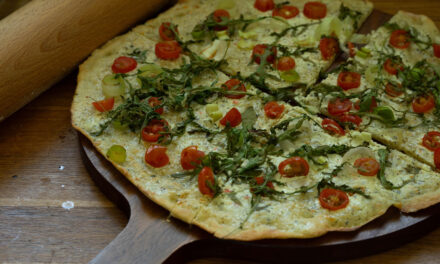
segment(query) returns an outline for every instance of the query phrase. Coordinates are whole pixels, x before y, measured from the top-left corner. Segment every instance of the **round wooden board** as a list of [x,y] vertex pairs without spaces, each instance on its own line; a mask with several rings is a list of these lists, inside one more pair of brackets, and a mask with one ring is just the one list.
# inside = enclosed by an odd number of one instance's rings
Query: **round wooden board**
[[[129,218],[129,222],[123,231],[104,249],[90,263],[181,263],[192,259],[209,257],[238,259],[266,263],[290,263],[294,260],[299,263],[312,263],[344,260],[369,255],[393,248],[418,238],[437,227],[440,219],[440,204],[413,214],[404,214],[394,208],[390,208],[387,213],[356,231],[348,232],[333,232],[318,238],[311,239],[265,240],[250,242],[244,242],[218,239],[197,227],[189,225],[169,216],[169,212],[154,203],[147,198],[108,162],[93,146],[87,138],[80,134],[79,138],[81,153],[85,164],[92,178],[105,194],[123,210]],[[381,25],[391,16],[375,10],[359,32],[367,33]]]

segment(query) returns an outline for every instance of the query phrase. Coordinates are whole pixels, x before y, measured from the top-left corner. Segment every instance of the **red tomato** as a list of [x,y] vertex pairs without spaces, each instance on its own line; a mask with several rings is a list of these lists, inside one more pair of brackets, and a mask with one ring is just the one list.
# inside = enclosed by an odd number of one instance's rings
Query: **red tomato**
[[440,148],[440,132],[435,131],[431,131],[426,134],[425,135],[423,138],[422,145],[428,149],[432,151],[436,151],[435,150]]
[[[246,88],[245,86],[240,80],[236,79],[231,79],[222,85],[223,89],[227,90],[228,91],[235,91],[246,92]],[[246,94],[239,94],[235,95],[229,94],[231,95],[226,94],[225,97],[232,99],[240,99],[246,96],[244,95]]]
[[154,119],[149,122],[147,126],[145,126],[142,130],[142,139],[147,142],[157,142],[161,136],[163,136],[162,132],[166,132],[168,129],[169,125],[167,121],[163,120]]
[[362,123],[362,118],[356,115],[349,114],[345,114],[341,116],[340,115],[339,119],[341,122],[346,123],[352,123],[358,126]]
[[[176,35],[175,34],[171,29],[171,23],[169,22],[163,22],[159,28],[159,34],[162,40],[167,41],[171,41],[176,39]],[[174,29],[178,34],[178,30],[176,26]]]
[[412,103],[412,107],[414,112],[417,113],[426,113],[430,111],[435,108],[435,101],[433,96],[429,94],[429,95],[420,96],[414,99]]
[[331,119],[325,118],[322,122],[322,128],[329,132],[332,135],[339,135],[344,136],[345,134],[345,132],[343,128],[335,121]]
[[358,169],[358,173],[364,176],[376,176],[380,169],[380,164],[373,158],[360,158],[355,161],[354,166],[355,167]]
[[286,19],[294,18],[295,17],[299,14],[299,10],[297,7],[286,5],[285,5],[280,8],[273,9],[272,16],[277,16],[282,17]]
[[320,2],[309,2],[305,4],[303,12],[305,16],[311,19],[321,19],[326,17],[327,11],[327,6],[324,4]]
[[[226,19],[224,18],[229,19],[230,17],[230,16],[229,12],[223,9],[217,9],[219,10],[215,10],[212,15],[215,22],[220,23]],[[216,26],[215,25],[214,30],[219,31],[225,30],[229,27],[227,26]]]
[[254,4],[254,7],[259,10],[259,11],[264,12],[271,10],[275,8],[275,5],[273,0],[256,0]]
[[[254,46],[252,56],[253,61],[254,61],[258,64],[262,63],[261,62],[261,58],[264,54],[266,52],[267,46],[268,45],[262,44],[258,44]],[[277,51],[276,47],[272,47],[270,53],[266,58],[266,61],[269,63],[274,63],[277,55]]]
[[440,170],[440,148],[434,151],[434,162],[436,169]]
[[338,86],[339,86],[344,90],[346,90],[355,89],[359,87],[361,83],[361,76],[359,73],[353,72],[341,72],[338,77]]
[[155,168],[158,168],[166,166],[169,162],[169,158],[167,154],[166,155],[167,148],[163,146],[157,145],[151,145],[147,150],[145,156],[145,162]]
[[348,42],[347,44],[349,51],[349,56],[351,57],[355,57],[356,53],[355,46],[352,42]]
[[[258,176],[260,177],[256,177],[255,180],[258,185],[262,185],[265,181],[265,178],[262,176]],[[266,186],[270,188],[270,189],[274,189],[274,186],[272,182],[270,181],[269,180],[266,184]]]
[[297,176],[307,176],[307,175],[309,171],[309,167],[308,162],[304,159],[300,157],[293,157],[285,160],[279,164],[278,169],[279,173],[284,177],[288,177],[289,178]]
[[182,150],[181,155],[181,160],[180,158],[181,165],[184,170],[190,170],[194,169],[199,165],[201,164],[202,160],[202,159],[205,155],[206,154],[202,151],[197,150],[198,146],[190,146]]
[[337,39],[325,37],[320,40],[320,44],[319,46],[321,54],[323,59],[327,61],[333,59],[337,52],[338,54],[339,50],[339,44]]
[[322,207],[329,210],[337,210],[345,208],[349,203],[349,199],[348,195],[344,192],[340,190],[330,188],[326,188],[321,191],[319,196],[319,200]]
[[235,127],[237,126],[241,123],[242,119],[241,114],[238,109],[234,107],[220,120],[220,124],[224,126],[226,126],[228,123],[231,127]]
[[[148,103],[152,108],[153,106],[153,108],[162,104],[162,103],[158,97],[151,97],[148,99]],[[159,114],[163,114],[164,110],[164,108],[162,107],[160,108],[158,108],[155,110],[154,111]]]
[[389,83],[386,85],[385,92],[386,94],[391,97],[397,97],[403,94],[404,92],[401,84],[398,84],[398,86],[391,84],[393,83]]
[[398,49],[407,49],[410,45],[409,35],[407,31],[403,30],[396,30],[392,32],[389,42],[392,46]]
[[156,56],[160,59],[167,60],[173,60],[178,59],[182,50],[178,43],[175,41],[166,41],[164,42],[160,42],[156,44],[155,48],[155,52]]
[[433,48],[435,57],[440,58],[440,44],[433,44]]
[[389,74],[393,75],[397,75],[398,71],[403,71],[404,69],[403,65],[401,63],[397,63],[395,62],[390,58],[388,58],[384,64],[384,68]]
[[198,187],[200,192],[204,195],[206,195],[210,197],[214,197],[214,189],[213,191],[209,185],[211,184],[213,187],[215,183],[214,175],[212,169],[209,167],[204,167],[200,172],[198,176]]
[[277,62],[277,69],[280,71],[287,71],[292,69],[295,68],[296,64],[294,59],[290,57],[281,57]]
[[116,58],[113,63],[112,68],[113,73],[125,73],[129,72],[133,70],[137,67],[137,63],[135,59],[129,57],[123,56]]
[[[369,112],[373,112],[374,108],[378,107],[377,106],[377,102],[374,96],[372,96],[371,104],[369,110]],[[354,108],[359,111],[360,109],[360,100],[359,100],[354,104]]]
[[278,104],[276,101],[272,101],[265,104],[264,109],[266,117],[270,118],[271,119],[276,119],[280,117],[283,112],[286,106]]
[[105,112],[111,110],[113,110],[112,109],[114,105],[114,97],[113,97],[99,101],[94,102],[92,103],[96,110],[97,110],[100,112]]
[[348,99],[343,99],[335,98],[337,99],[330,100],[328,104],[328,113],[333,116],[337,116],[345,113],[351,110],[352,106],[352,102]]

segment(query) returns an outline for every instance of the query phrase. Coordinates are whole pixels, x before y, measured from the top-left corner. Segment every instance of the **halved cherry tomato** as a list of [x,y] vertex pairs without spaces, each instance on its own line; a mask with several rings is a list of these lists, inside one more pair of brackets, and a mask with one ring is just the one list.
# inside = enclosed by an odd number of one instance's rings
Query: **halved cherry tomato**
[[352,103],[349,99],[343,99],[335,98],[337,99],[330,100],[328,104],[328,113],[333,116],[337,116],[345,113],[351,110],[353,104]]
[[279,164],[278,169],[279,173],[284,177],[288,177],[289,178],[299,176],[307,176],[307,175],[309,171],[309,166],[308,162],[304,159],[300,157],[292,157],[285,160]]
[[440,170],[440,148],[434,151],[434,162],[436,169]]
[[440,44],[433,44],[434,56],[438,58],[440,58]]
[[292,69],[295,68],[296,64],[294,59],[291,57],[281,57],[277,62],[277,69],[280,71],[287,71]]
[[344,136],[345,134],[345,132],[343,128],[335,121],[331,119],[327,118],[326,118],[322,120],[322,128],[329,132],[332,135],[339,135]]
[[280,117],[283,112],[286,106],[278,104],[276,101],[272,101],[265,104],[264,109],[266,117],[270,118],[271,119],[276,119]]
[[113,110],[112,109],[114,105],[114,97],[113,97],[99,101],[94,102],[92,103],[96,110],[97,110],[100,112],[105,112],[111,110]]
[[314,2],[309,2],[305,4],[303,12],[305,16],[311,19],[321,19],[326,17],[327,11],[327,6],[324,4],[320,2],[316,2],[312,1]]
[[[223,9],[218,9],[214,11],[212,15],[215,22],[220,23],[226,19],[224,18],[229,19],[230,17],[230,16],[229,12]],[[229,27],[227,26],[216,26],[215,25],[214,30],[219,31],[225,30]]]
[[[162,40],[167,41],[171,41],[176,39],[176,35],[175,34],[171,29],[171,23],[169,22],[163,22],[159,28],[159,34]],[[174,29],[178,34],[178,30],[176,26]]]
[[220,124],[224,126],[226,126],[228,123],[231,127],[235,127],[237,126],[241,123],[242,119],[241,114],[238,109],[234,107],[220,120]]
[[390,58],[389,58],[385,61],[384,65],[384,69],[390,74],[393,75],[397,75],[398,71],[403,71],[404,69],[403,65],[394,61]]
[[160,59],[167,60],[173,60],[178,59],[182,50],[178,43],[175,41],[166,41],[164,42],[160,42],[156,44],[155,48],[155,52],[156,56]]
[[198,187],[200,192],[204,195],[206,195],[210,197],[214,197],[214,192],[209,185],[210,185],[214,186],[215,182],[214,175],[212,169],[209,167],[204,167],[200,172],[198,175]]
[[339,52],[339,45],[338,40],[334,38],[325,37],[320,40],[320,44],[319,46],[321,54],[323,59],[327,61],[333,59],[335,55]]
[[385,92],[388,96],[393,97],[397,97],[403,94],[404,92],[401,84],[396,85],[398,86],[391,84],[393,83],[387,83],[385,90]]
[[275,5],[273,0],[256,0],[254,4],[254,7],[259,10],[259,11],[264,12],[271,10],[275,8]]
[[[258,176],[260,177],[256,177],[255,180],[258,185],[262,185],[265,181],[265,178],[262,176]],[[274,189],[274,186],[272,182],[270,181],[269,180],[266,184],[266,186],[270,188],[270,189]]]
[[376,176],[380,169],[380,164],[373,158],[360,158],[355,161],[354,166],[355,167],[358,169],[358,173],[364,176]]
[[359,126],[362,122],[362,118],[356,115],[348,114],[344,114],[339,117],[340,122],[347,123],[352,123],[359,127]]
[[[245,86],[240,80],[236,79],[231,79],[222,85],[223,89],[227,90],[228,91],[233,91],[246,92],[246,88]],[[231,95],[225,94],[224,96],[231,99],[240,99],[246,96],[244,95],[246,94],[239,94],[235,95],[229,94]]]
[[[369,112],[373,112],[374,108],[378,107],[377,102],[374,96],[372,96],[371,104],[370,105]],[[355,102],[354,107],[355,109],[359,111],[360,109],[360,103],[361,101],[359,100]]]
[[347,90],[359,88],[359,87],[361,83],[361,76],[359,73],[353,72],[341,72],[338,77],[338,86],[340,86],[343,90]]
[[206,154],[202,151],[197,150],[198,146],[190,146],[182,150],[181,155],[181,160],[180,158],[181,165],[184,170],[191,170],[196,168],[196,166],[201,164],[202,160],[202,159],[205,155]]
[[145,156],[145,162],[155,168],[158,168],[166,166],[169,162],[169,158],[167,154],[166,155],[167,148],[163,146],[157,145],[151,145],[147,150]]
[[392,32],[389,42],[392,46],[398,49],[407,49],[410,45],[410,41],[408,32],[404,30],[396,30]]
[[426,113],[430,111],[435,108],[435,101],[433,96],[429,94],[428,95],[420,96],[414,99],[412,103],[412,107],[414,112],[417,113]]
[[285,5],[280,8],[275,8],[272,13],[272,16],[276,16],[283,17],[283,18],[288,19],[296,17],[299,13],[299,9],[297,7],[288,5]]
[[321,206],[326,209],[334,211],[335,210],[337,210],[345,208],[349,203],[349,199],[348,195],[344,192],[340,190],[329,188],[325,188],[320,192],[319,199]]
[[133,70],[137,67],[137,61],[130,57],[122,56],[115,59],[112,65],[112,69],[113,73],[125,73],[129,72]]
[[355,46],[352,42],[348,42],[347,44],[349,51],[349,56],[351,57],[355,57],[356,53]]
[[[153,108],[162,104],[162,103],[158,97],[151,97],[148,99],[148,103],[152,108],[153,106]],[[160,108],[159,108],[155,110],[154,111],[159,114],[163,114],[164,110],[164,108],[162,107]]]
[[163,136],[162,132],[166,132],[168,129],[169,125],[167,121],[166,120],[152,119],[142,130],[142,139],[147,142],[157,142],[161,136]]
[[434,131],[429,131],[423,138],[422,145],[428,149],[432,151],[436,151],[435,150],[440,148],[440,132]]
[[[267,47],[268,49],[267,45],[263,44],[258,44],[254,46],[252,56],[253,61],[254,61],[258,64],[262,63],[261,62],[261,57],[265,54]],[[274,63],[277,55],[277,51],[276,47],[272,47],[270,51],[270,55],[269,53],[265,60],[269,63]]]

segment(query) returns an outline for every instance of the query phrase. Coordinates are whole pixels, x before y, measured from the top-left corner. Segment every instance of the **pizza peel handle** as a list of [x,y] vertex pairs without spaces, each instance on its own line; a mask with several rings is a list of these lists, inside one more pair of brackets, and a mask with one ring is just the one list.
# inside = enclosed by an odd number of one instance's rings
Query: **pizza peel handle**
[[59,80],[72,70],[95,49],[113,37],[157,12],[172,0],[96,0],[92,1],[84,0],[69,0],[57,1],[33,0],[28,4],[0,21],[0,121],[7,117],[30,101]]

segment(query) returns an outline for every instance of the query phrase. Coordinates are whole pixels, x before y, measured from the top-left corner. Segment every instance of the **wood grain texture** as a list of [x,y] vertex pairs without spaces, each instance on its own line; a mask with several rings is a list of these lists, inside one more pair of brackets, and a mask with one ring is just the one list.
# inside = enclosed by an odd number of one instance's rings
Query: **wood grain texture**
[[[69,109],[74,91],[74,80],[76,76],[72,74],[21,110],[0,124],[0,262],[21,263],[86,263],[92,259],[122,231],[127,221],[121,211],[105,198],[94,184],[85,169],[79,153],[76,133],[70,127],[70,116]],[[348,264],[371,263],[437,263],[440,258],[440,229],[424,237],[403,247],[370,257],[343,262]],[[432,0],[374,0],[376,8],[392,14],[401,9],[429,15],[440,27],[440,1]],[[222,263],[251,264],[247,262],[221,259],[203,259],[191,262],[193,264],[218,264]],[[76,207],[69,211],[62,208],[61,203],[68,200],[73,201]],[[64,170],[60,170],[60,165],[64,166]]]

